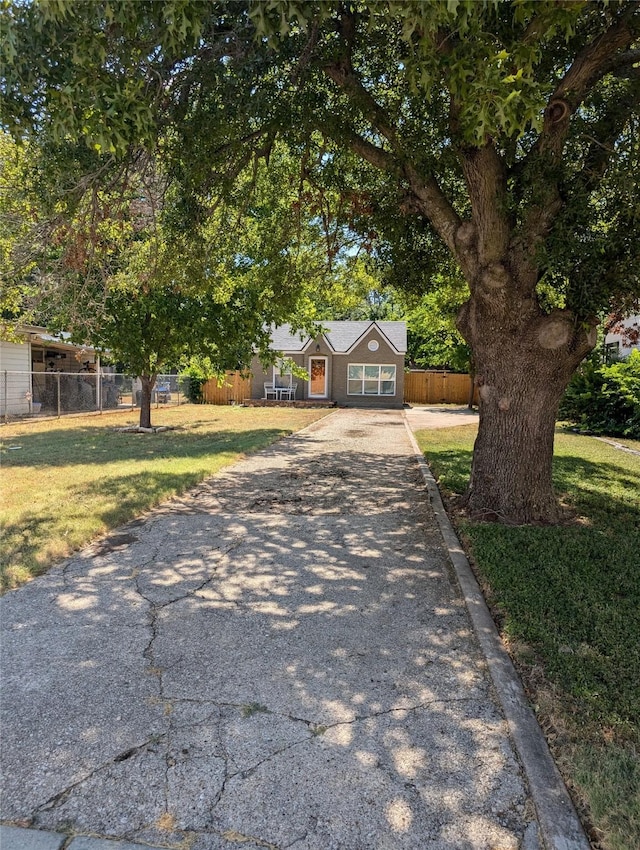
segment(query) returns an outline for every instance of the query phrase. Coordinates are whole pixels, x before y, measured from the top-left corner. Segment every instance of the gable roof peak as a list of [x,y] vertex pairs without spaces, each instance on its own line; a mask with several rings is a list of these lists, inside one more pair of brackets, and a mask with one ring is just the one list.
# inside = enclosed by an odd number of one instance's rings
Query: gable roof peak
[[[345,320],[343,321],[324,321],[320,323],[323,330],[322,335],[330,348],[336,353],[348,353],[359,342],[375,328],[385,339],[392,349],[401,354],[405,353],[407,349],[406,334],[406,325],[405,321]],[[285,352],[303,352],[313,340],[307,335],[302,337],[298,334],[292,333],[289,325],[284,325],[271,330],[272,348]]]

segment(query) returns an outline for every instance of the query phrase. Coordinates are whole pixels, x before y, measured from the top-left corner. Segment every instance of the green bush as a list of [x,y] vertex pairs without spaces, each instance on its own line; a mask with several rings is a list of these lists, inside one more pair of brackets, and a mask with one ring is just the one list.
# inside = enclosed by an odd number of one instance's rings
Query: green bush
[[187,397],[190,402],[194,404],[203,404],[203,387],[208,379],[191,375],[184,375],[181,379],[182,383],[181,385],[183,394]]
[[203,392],[204,385],[208,380],[221,374],[219,370],[214,367],[209,358],[203,357],[192,357],[181,364],[182,391],[191,403],[198,404],[204,403]]
[[571,380],[560,408],[560,416],[576,424],[580,431],[615,436],[623,436],[640,439],[640,351],[635,350],[624,360],[608,365],[597,365],[590,362],[585,362]]

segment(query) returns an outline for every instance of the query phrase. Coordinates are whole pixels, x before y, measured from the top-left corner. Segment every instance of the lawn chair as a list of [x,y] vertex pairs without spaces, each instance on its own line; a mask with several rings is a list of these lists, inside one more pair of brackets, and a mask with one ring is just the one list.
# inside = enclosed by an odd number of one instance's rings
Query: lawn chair
[[264,394],[263,398],[266,399],[272,398],[277,400],[277,392],[275,386],[273,382],[264,382]]
[[297,384],[281,386],[277,391],[278,395],[281,400],[294,400],[297,388]]

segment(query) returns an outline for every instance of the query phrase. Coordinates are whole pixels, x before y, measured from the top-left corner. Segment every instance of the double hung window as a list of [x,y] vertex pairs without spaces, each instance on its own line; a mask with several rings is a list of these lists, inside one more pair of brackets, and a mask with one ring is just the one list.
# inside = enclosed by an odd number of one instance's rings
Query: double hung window
[[273,367],[274,387],[287,387],[291,385],[292,381],[292,361],[287,358],[278,358]]
[[347,390],[349,395],[395,395],[396,389],[396,365],[348,364],[348,385]]

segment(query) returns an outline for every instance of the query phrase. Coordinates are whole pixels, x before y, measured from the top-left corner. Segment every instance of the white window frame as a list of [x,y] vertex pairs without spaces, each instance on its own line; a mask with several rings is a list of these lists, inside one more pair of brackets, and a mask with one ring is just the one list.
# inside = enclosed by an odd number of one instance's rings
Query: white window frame
[[276,362],[273,365],[273,383],[274,387],[278,386],[278,378],[283,379],[280,386],[286,386],[284,379],[288,377],[288,383],[291,387],[293,380],[292,367],[294,364],[292,360],[286,357],[284,358],[278,358]]
[[[347,366],[347,395],[351,396],[366,397],[379,397],[386,398],[395,396],[397,391],[397,368],[396,364],[349,363]],[[365,381],[377,380],[370,377],[367,378],[365,373],[367,367],[371,368],[374,367],[378,369],[378,375],[377,379],[378,385],[378,389],[377,393],[365,393],[364,390]],[[381,374],[383,369],[393,369],[393,393],[381,392],[381,385],[383,381]],[[351,367],[358,367],[362,368],[362,379],[350,379],[349,375]],[[351,381],[360,380],[361,384],[361,392],[353,392],[349,389]],[[389,380],[385,378],[385,383]]]
[[605,363],[609,365],[614,362],[617,362],[620,358],[620,341],[615,341],[604,344],[604,355]]

